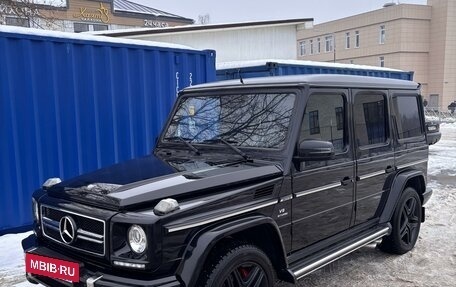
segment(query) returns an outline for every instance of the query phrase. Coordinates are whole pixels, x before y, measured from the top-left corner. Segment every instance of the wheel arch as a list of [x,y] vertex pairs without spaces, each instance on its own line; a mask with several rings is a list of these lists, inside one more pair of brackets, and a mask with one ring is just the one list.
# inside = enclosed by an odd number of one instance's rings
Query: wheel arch
[[[211,253],[218,244],[223,244],[223,240],[234,240],[251,243],[257,246],[265,252],[270,259],[280,278],[287,281],[292,280],[291,274],[286,272],[287,266],[286,255],[283,243],[278,226],[272,218],[261,216],[251,216],[217,225],[213,225],[198,232],[190,241],[183,254],[181,262],[177,270],[176,274],[186,286],[195,286],[196,283],[206,261],[209,257]],[[265,240],[266,236],[271,240]]]
[[380,216],[380,223],[386,223],[390,221],[392,217],[398,201],[404,189],[408,187],[412,187],[417,191],[422,203],[424,198],[423,195],[426,189],[426,185],[425,176],[423,172],[419,170],[406,170],[397,174],[392,182],[389,195],[382,213]]

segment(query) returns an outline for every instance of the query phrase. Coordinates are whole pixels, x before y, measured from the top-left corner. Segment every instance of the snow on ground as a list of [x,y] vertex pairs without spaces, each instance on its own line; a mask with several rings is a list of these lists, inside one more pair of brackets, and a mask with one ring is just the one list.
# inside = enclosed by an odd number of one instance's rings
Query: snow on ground
[[[5,235],[0,237],[0,286],[18,286],[14,284],[23,282],[25,280],[24,273],[25,275],[24,258],[21,242],[22,239],[33,233],[28,232],[27,233],[17,234],[11,234]],[[28,286],[27,285],[19,285],[22,286]],[[33,285],[29,284],[32,286],[37,286]]]
[[[434,193],[426,207],[426,221],[422,226],[419,239],[415,249],[405,255],[399,256],[382,253],[371,244],[319,270],[299,281],[297,286],[314,287],[375,287],[379,286],[422,287],[456,287],[456,281],[456,123],[445,123],[441,124],[442,139],[437,144],[430,147],[428,186],[434,189]],[[31,233],[24,233],[15,235],[5,235],[0,238],[0,286],[12,286],[21,287],[38,286],[26,283],[24,276],[23,254],[20,241]],[[280,286],[292,286],[288,284],[280,284]]]

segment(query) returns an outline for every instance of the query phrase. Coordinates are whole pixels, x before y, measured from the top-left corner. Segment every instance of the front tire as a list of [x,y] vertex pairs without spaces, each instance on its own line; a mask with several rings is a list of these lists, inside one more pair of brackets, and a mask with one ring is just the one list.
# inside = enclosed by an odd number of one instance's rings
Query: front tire
[[422,218],[422,207],[420,198],[415,189],[409,187],[404,190],[396,208],[391,221],[392,231],[390,235],[386,237],[384,237],[379,247],[382,251],[395,254],[404,254],[411,250],[415,245],[419,234]]
[[243,286],[248,287],[252,286],[265,287],[273,287],[275,280],[275,271],[269,259],[265,253],[254,245],[244,244],[231,248],[229,248],[224,252],[215,255],[205,267],[201,277],[200,286],[213,287],[239,287]]

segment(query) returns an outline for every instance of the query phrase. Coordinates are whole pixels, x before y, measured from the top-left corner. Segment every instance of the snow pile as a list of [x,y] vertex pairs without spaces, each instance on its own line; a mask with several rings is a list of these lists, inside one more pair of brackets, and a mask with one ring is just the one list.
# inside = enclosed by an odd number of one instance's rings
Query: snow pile
[[[17,283],[24,282],[25,278],[24,254],[22,249],[21,242],[22,240],[32,234],[30,231],[26,233],[16,234],[8,234],[0,237],[0,252],[1,256],[0,265],[0,286],[13,286]],[[20,286],[37,286],[35,285],[21,284]]]
[[[451,177],[456,176],[456,123],[441,123],[440,130],[442,134],[442,138],[437,144],[430,146],[429,151],[428,175],[432,177],[444,174]],[[454,179],[455,185],[456,183],[456,179]]]

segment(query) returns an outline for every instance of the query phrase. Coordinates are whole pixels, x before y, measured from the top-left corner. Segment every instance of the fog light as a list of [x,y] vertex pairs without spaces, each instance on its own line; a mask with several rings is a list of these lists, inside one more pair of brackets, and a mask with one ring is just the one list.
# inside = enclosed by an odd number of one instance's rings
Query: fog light
[[115,261],[112,263],[116,266],[129,268],[136,269],[145,269],[145,264],[130,263],[126,262],[119,261]]
[[130,247],[135,253],[140,254],[144,252],[147,246],[147,238],[144,229],[138,225],[135,225],[131,226],[128,232],[128,238]]

